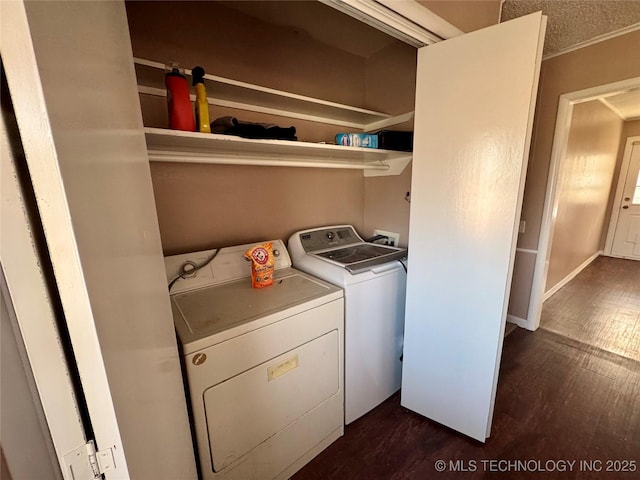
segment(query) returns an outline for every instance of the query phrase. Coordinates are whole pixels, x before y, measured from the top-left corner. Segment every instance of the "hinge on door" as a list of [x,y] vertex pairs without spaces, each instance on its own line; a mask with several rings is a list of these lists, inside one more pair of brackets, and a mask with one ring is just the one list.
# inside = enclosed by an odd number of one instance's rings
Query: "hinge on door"
[[99,467],[96,455],[95,444],[93,440],[91,440],[85,445],[87,450],[88,461],[93,472],[94,477],[92,478],[97,479],[102,478],[102,473]]
[[115,468],[115,465],[111,448],[101,450],[96,452],[94,440],[90,441],[64,456],[66,471],[64,476],[70,480],[89,480],[102,479],[104,473]]

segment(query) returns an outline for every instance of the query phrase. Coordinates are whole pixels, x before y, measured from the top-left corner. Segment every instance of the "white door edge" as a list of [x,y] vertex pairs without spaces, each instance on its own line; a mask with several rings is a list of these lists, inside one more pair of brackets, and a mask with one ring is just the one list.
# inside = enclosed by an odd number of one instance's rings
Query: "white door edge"
[[5,275],[9,297],[16,315],[16,335],[20,335],[24,344],[27,361],[32,372],[38,397],[42,407],[59,466],[65,480],[74,480],[70,472],[65,469],[64,458],[66,454],[86,443],[85,432],[58,331],[55,315],[34,241],[34,232],[26,213],[25,202],[22,196],[4,119],[0,119],[2,133],[0,156],[2,164],[2,189],[0,262]]
[[[625,80],[567,93],[560,96],[550,163],[538,245],[538,255],[536,259],[531,293],[527,318],[527,329],[533,331],[539,327],[545,290],[551,248],[559,199],[557,192],[557,186],[560,182],[560,174],[562,161],[565,157],[574,104],[582,103],[623,92],[631,89],[640,86],[640,77],[634,77]],[[605,246],[605,255],[607,250]]]
[[[536,68],[531,92],[528,125],[524,151],[525,159],[523,163],[524,167],[524,174],[521,175],[520,184],[520,192],[517,209],[517,218],[521,218],[522,207],[524,200],[524,192],[526,181],[526,174],[530,153],[538,91],[539,87],[541,64],[548,19],[544,14],[541,19],[538,41]],[[516,251],[518,236],[518,229],[513,231],[512,245],[514,246],[511,256],[511,266],[508,277],[509,290],[507,290],[503,312],[503,317],[508,316],[508,307],[510,296]],[[497,385],[497,381],[495,381],[493,386],[492,401],[491,399],[490,414],[486,433],[487,439],[490,435],[493,418]],[[498,378],[500,367],[500,362],[496,362],[494,377]],[[500,358],[503,346],[504,335],[499,342],[499,347],[498,358]]]
[[[75,353],[78,365],[91,365],[91,387],[84,390],[92,419],[100,423],[94,427],[100,448],[114,448],[117,469],[107,474],[107,478],[129,478],[128,470],[121,438],[95,328],[92,311],[66,200],[65,189],[60,172],[58,160],[31,35],[30,27],[23,1],[2,3],[2,56],[30,174],[52,259],[65,259],[65,268],[56,270],[56,281],[59,287],[64,310],[72,337],[81,338],[86,342],[86,348],[76,349]],[[83,377],[82,368],[79,375]]]

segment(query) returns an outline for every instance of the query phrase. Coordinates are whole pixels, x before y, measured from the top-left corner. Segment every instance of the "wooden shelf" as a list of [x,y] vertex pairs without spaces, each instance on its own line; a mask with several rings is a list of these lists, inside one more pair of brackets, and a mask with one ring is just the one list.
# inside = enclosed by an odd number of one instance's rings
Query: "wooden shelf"
[[[210,96],[207,101],[213,105],[233,108],[341,126],[368,132],[403,123],[413,118],[413,111],[397,116],[295,94],[212,75],[205,74],[205,85]],[[139,93],[166,97],[164,64],[134,57]],[[186,73],[191,76],[191,71],[187,69]]]
[[210,134],[151,128],[145,128],[149,160],[155,162],[209,163],[222,164],[334,168],[357,169],[363,170],[365,176],[396,175],[401,173],[412,158],[412,153],[386,150],[361,148],[315,143],[278,140],[256,140],[227,135]]
[[[256,140],[227,135],[206,134],[153,128],[145,129],[150,162],[212,163],[223,164],[361,169],[365,176],[392,175],[400,174],[411,160],[413,154],[406,152],[349,147],[326,144],[276,140]],[[313,98],[206,74],[205,83],[208,93],[215,95],[208,98],[209,104],[347,127],[354,130],[375,131],[394,125],[411,122],[413,118],[413,111],[397,116]],[[164,81],[165,71],[163,63],[134,58],[139,93],[166,97]]]

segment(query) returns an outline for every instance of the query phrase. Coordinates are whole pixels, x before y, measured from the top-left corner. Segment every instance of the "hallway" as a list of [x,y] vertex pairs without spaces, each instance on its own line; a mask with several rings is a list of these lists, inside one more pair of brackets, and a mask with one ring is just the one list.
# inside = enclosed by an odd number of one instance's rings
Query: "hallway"
[[635,360],[640,362],[640,262],[609,257],[600,256],[575,278],[544,303],[542,316],[541,328],[597,348]]
[[[519,328],[505,338],[491,437],[483,444],[473,441],[401,407],[398,393],[380,406],[346,428],[345,436],[337,441],[294,476],[295,480],[318,479],[473,479],[488,478],[531,479],[567,478],[578,479],[637,479],[640,460],[640,366],[638,355],[640,336],[640,262],[601,257],[545,303],[541,328],[533,333]],[[507,466],[499,461],[522,460],[529,467]],[[445,460],[446,468],[441,472],[436,470],[437,460]]]

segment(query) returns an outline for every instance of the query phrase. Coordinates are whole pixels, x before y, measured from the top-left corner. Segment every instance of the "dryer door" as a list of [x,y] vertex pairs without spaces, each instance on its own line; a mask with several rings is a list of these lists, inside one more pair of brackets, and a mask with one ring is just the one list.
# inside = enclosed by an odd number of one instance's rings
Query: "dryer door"
[[[214,471],[218,472],[291,424],[336,394],[340,389],[339,346],[339,334],[336,329],[324,335],[240,374],[205,391],[204,398],[210,449]],[[300,449],[300,455],[310,448],[301,437],[297,445],[292,445],[291,449]],[[294,454],[290,458],[299,458]]]

